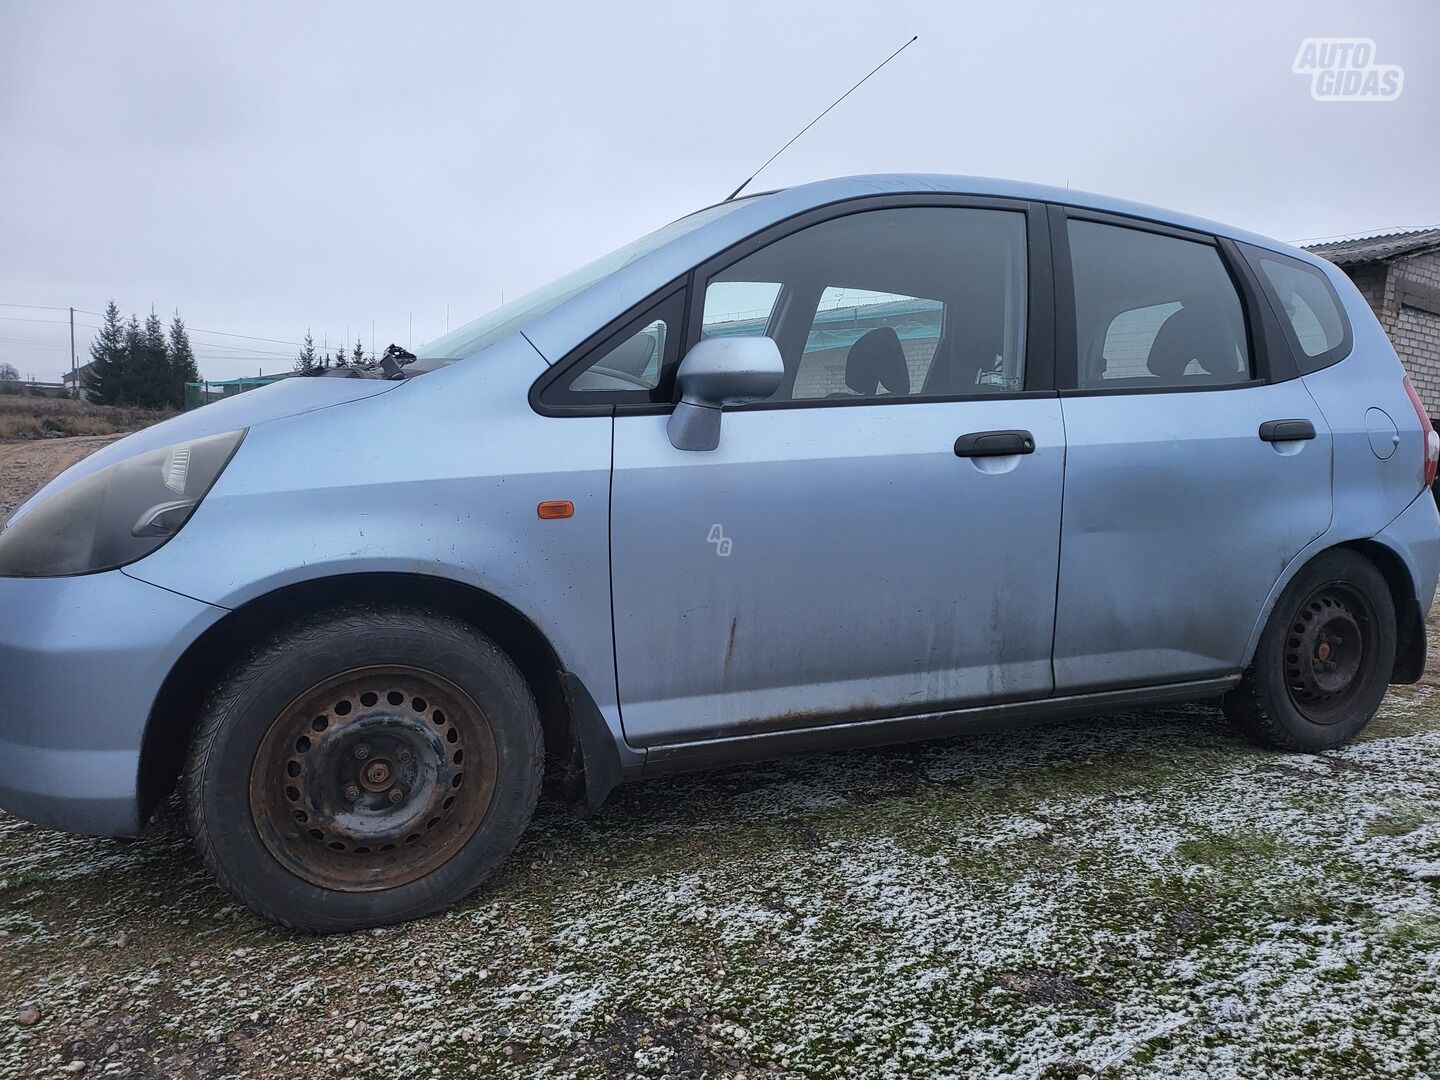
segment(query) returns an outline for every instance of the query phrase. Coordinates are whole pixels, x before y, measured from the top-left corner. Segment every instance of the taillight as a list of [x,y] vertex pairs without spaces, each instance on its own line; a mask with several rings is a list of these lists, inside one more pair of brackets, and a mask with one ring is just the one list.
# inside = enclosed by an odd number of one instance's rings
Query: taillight
[[1437,473],[1437,465],[1440,465],[1440,433],[1437,433],[1410,378],[1407,374],[1403,380],[1403,385],[1420,421],[1423,435],[1423,485],[1429,488],[1435,481]]

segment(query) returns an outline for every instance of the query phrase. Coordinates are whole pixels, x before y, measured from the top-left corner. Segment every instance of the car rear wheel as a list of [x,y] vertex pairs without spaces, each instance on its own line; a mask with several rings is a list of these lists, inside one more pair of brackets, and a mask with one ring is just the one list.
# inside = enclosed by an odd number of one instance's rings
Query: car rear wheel
[[1358,553],[1339,549],[1322,554],[1302,569],[1282,594],[1261,637],[1252,665],[1239,686],[1224,697],[1224,709],[1236,726],[1256,741],[1283,749],[1316,752],[1340,746],[1354,738],[1372,718],[1384,697],[1395,659],[1397,635],[1393,602],[1386,582],[1375,566]]
[[211,696],[192,743],[185,778],[187,818],[202,857],[222,885],[253,910],[285,925],[312,931],[346,930],[407,920],[445,908],[477,887],[508,855],[531,817],[543,771],[543,741],[534,699],[514,663],[488,638],[454,618],[406,609],[355,608],[314,617],[284,631],[238,666]]

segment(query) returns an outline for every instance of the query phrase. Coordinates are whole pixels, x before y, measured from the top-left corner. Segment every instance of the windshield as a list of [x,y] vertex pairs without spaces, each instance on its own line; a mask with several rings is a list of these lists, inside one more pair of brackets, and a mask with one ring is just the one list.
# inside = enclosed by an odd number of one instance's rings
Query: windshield
[[597,282],[666,244],[747,204],[743,199],[719,204],[681,218],[582,267],[521,298],[504,305],[419,348],[416,355],[423,359],[458,359],[472,355],[527,325]]

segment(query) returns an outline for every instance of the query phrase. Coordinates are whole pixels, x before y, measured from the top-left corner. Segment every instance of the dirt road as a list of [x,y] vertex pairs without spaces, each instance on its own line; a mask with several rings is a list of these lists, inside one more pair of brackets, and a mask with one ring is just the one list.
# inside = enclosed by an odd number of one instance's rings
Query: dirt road
[[0,442],[0,525],[4,522],[10,512],[42,484],[87,455],[116,440],[120,436],[88,436],[81,437],[12,442]]

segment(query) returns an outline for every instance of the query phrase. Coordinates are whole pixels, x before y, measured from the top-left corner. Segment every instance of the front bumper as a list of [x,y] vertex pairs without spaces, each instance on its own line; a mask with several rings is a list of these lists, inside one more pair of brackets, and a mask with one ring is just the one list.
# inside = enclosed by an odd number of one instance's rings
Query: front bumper
[[138,790],[141,749],[152,706],[169,672],[188,646],[226,611],[113,571],[76,577],[37,579],[0,578],[0,808],[29,820],[63,830],[100,835],[132,835],[141,829]]

